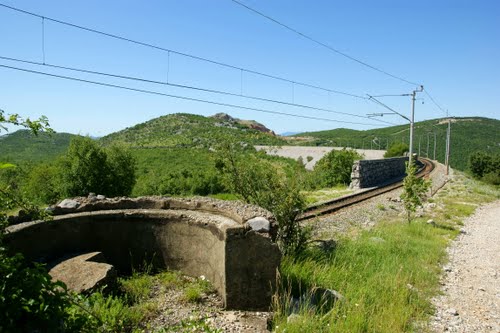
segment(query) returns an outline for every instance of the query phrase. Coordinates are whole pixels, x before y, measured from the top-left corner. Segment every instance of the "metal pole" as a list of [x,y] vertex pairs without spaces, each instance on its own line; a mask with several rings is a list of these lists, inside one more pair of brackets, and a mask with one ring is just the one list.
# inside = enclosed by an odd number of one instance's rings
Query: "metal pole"
[[446,175],[450,174],[449,173],[449,168],[450,160],[449,162],[450,154],[450,149],[451,131],[451,120],[452,119],[448,118],[447,138],[446,145]]
[[426,156],[428,159],[429,155],[429,141],[430,143],[429,138],[429,136],[430,132],[428,132],[427,135],[427,143]]
[[414,122],[414,117],[415,103],[416,97],[415,99],[416,93],[415,89],[411,94],[412,98],[412,104],[410,121],[410,125],[409,152],[409,161],[410,165],[412,162],[413,156],[413,142]]
[[421,136],[419,136],[418,147],[418,156],[421,156]]
[[437,134],[438,133],[434,132],[434,147],[433,156],[433,160],[436,160],[436,149],[437,143],[436,145]]

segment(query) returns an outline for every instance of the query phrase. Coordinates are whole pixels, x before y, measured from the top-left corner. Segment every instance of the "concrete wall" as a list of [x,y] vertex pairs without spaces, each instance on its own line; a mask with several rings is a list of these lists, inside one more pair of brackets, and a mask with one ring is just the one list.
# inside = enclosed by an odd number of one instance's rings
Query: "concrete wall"
[[373,160],[364,160],[356,161],[353,166],[351,176],[351,181],[350,188],[355,189],[366,188],[380,185],[391,180],[404,177],[405,175],[405,164],[408,160],[408,157],[395,157],[397,158],[392,158]]
[[[78,208],[56,208],[55,214],[69,213],[55,216],[53,221],[28,222],[9,227],[5,240],[11,251],[23,253],[30,260],[46,262],[71,254],[96,251],[101,251],[109,263],[124,273],[145,263],[152,263],[155,267],[179,270],[188,275],[195,276],[203,275],[209,279],[221,295],[227,308],[236,309],[265,309],[269,307],[281,255],[277,246],[273,241],[273,233],[276,227],[273,217],[267,212],[258,207],[203,198],[195,199],[151,198],[106,200],[87,202],[82,198]],[[254,217],[263,217],[270,222],[269,230],[254,231],[247,222]]]

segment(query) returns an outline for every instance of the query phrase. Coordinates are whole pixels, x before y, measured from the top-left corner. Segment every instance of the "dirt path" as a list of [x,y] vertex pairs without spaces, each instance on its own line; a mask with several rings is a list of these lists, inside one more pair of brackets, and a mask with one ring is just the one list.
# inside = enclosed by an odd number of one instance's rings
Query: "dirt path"
[[448,250],[450,261],[444,268],[445,272],[442,282],[444,295],[438,297],[433,300],[437,310],[431,321],[431,327],[434,332],[472,332],[476,333],[487,332],[500,333],[500,201],[495,202],[479,208],[474,215],[465,220],[464,232],[454,241]]

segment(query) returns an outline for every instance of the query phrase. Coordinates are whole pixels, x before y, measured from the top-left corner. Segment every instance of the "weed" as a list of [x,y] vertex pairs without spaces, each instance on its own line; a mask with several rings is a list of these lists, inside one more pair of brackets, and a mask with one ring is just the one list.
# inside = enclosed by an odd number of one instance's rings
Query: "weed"
[[376,208],[381,211],[385,211],[386,209],[384,205],[379,203],[379,204],[376,205]]

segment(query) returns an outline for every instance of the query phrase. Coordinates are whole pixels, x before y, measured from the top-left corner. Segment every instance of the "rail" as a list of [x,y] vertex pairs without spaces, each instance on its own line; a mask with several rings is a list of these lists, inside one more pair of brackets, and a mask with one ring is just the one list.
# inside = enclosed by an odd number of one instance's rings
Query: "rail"
[[[332,213],[347,207],[398,188],[403,186],[403,179],[401,178],[389,183],[386,183],[378,187],[370,188],[360,192],[344,196],[339,198],[306,208],[302,214],[298,219],[300,221],[307,220],[315,217]],[[417,177],[427,177],[434,169],[435,165],[431,160],[423,158],[419,158],[419,161],[424,165],[417,171]]]

